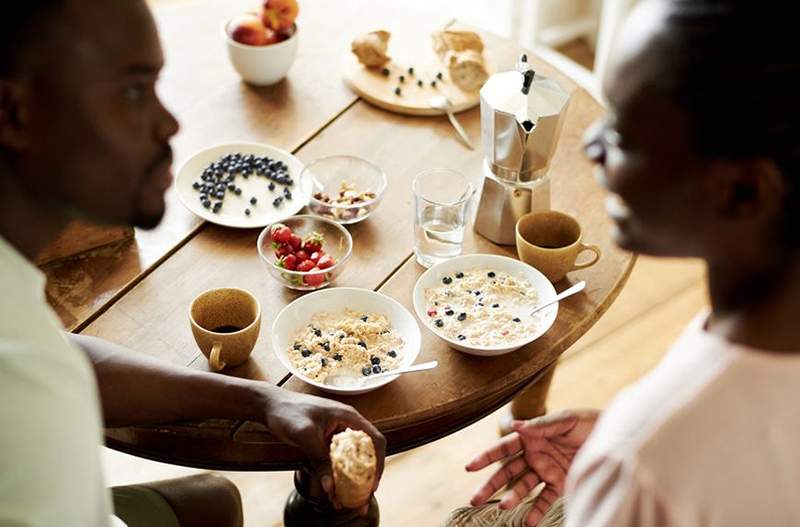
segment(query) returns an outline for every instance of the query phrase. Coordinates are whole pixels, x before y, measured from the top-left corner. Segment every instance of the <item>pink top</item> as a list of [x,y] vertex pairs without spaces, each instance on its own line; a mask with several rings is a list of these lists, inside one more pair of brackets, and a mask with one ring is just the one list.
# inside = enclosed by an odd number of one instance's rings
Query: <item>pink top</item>
[[730,343],[703,330],[707,315],[697,316],[653,372],[620,393],[598,421],[594,431],[573,462],[567,481],[567,527],[650,526],[771,526],[800,526],[800,354],[763,352]]

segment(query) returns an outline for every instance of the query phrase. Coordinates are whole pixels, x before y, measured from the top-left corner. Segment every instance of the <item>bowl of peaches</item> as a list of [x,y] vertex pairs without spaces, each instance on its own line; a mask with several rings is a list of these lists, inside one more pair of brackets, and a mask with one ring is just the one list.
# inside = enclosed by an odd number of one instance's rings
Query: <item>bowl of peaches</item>
[[255,86],[264,86],[277,83],[286,76],[296,57],[298,44],[297,26],[295,22],[299,9],[296,0],[264,0],[260,12],[244,13],[229,20],[223,26],[222,31],[231,64],[244,81]]

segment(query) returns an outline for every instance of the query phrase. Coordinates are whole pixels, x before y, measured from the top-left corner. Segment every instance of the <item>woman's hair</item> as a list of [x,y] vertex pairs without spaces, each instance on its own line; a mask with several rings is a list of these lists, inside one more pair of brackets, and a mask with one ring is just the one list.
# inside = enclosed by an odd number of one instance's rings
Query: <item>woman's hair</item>
[[667,5],[666,27],[658,40],[666,49],[675,77],[664,82],[669,96],[688,109],[696,148],[705,155],[732,159],[750,157],[767,157],[775,161],[784,174],[789,190],[785,211],[788,234],[796,245],[800,240],[800,104],[800,45],[796,20],[788,3],[744,0],[664,0]]

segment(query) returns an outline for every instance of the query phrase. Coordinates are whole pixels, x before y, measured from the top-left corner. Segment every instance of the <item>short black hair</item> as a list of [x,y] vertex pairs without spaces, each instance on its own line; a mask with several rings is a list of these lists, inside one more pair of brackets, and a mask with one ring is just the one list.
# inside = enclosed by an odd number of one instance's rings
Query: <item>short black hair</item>
[[772,159],[783,172],[789,191],[785,209],[788,233],[794,242],[800,242],[800,47],[797,43],[796,17],[786,3],[745,0],[664,0],[667,10],[664,31],[658,40],[668,50],[672,79],[666,79],[667,95],[687,109],[693,133],[693,142],[700,153],[713,157],[733,159],[764,157]]
[[64,0],[16,0],[3,6],[3,15],[0,19],[0,77],[7,77],[13,74],[18,69],[24,51],[32,44],[34,36],[33,31],[34,24],[41,16],[52,16],[54,11],[62,7]]

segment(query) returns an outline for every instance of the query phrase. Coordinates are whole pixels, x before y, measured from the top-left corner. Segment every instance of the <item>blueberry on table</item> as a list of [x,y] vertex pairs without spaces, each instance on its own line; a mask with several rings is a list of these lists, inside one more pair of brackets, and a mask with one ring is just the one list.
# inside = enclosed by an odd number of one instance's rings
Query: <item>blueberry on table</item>
[[252,205],[256,205],[257,203],[257,198],[255,197],[251,197],[250,202]]
[[459,321],[463,321],[466,320],[467,316],[468,315],[464,312],[463,312],[459,314],[457,318]]
[[371,364],[375,365],[380,364],[380,358],[373,356],[370,359]]
[[390,350],[388,353],[389,357],[395,358],[397,356],[397,352],[394,350]]
[[378,365],[373,365],[372,368],[372,372],[376,374],[381,372],[381,367]]
[[462,279],[464,277],[464,273],[463,272],[459,272],[454,276],[458,279]]
[[448,285],[452,283],[452,278],[448,276],[447,276],[443,278],[442,279],[443,284]]
[[439,319],[438,318],[435,322],[435,325],[440,328],[444,326],[444,324],[443,320]]
[[301,352],[302,357],[309,357],[311,354],[310,350],[307,349],[303,349]]
[[246,208],[244,212],[246,213],[244,214],[248,216],[252,213],[251,212],[249,208]]
[[362,375],[364,376],[368,376],[370,375],[372,371],[370,367],[364,367],[362,370]]

